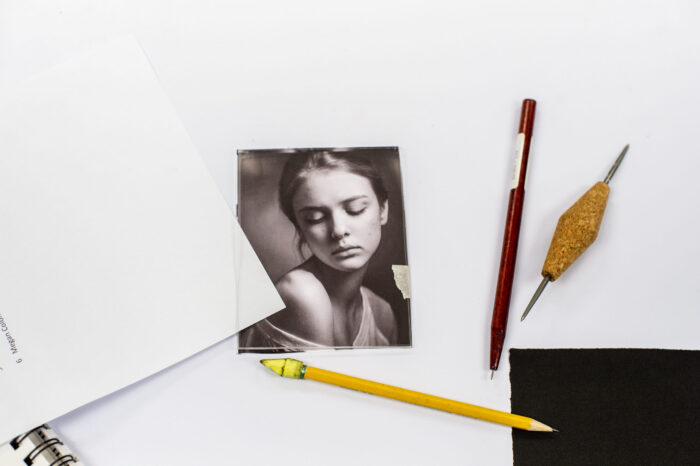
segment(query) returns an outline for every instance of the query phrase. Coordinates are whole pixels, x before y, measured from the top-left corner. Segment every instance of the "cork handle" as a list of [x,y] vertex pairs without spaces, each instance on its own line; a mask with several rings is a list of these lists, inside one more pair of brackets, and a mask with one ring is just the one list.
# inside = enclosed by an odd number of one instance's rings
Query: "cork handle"
[[542,270],[542,276],[549,275],[551,282],[555,280],[593,243],[597,236],[606,206],[610,188],[605,182],[597,182],[560,217]]

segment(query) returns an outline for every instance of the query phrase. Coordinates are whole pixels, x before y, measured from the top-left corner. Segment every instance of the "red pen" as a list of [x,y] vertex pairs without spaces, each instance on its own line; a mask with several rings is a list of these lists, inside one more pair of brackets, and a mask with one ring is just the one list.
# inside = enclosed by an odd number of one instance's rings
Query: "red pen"
[[535,100],[525,99],[522,104],[521,116],[516,144],[516,152],[508,206],[497,286],[494,304],[491,328],[490,364],[492,378],[496,369],[498,368],[505,338],[514,273],[525,191],[524,187],[536,105]]

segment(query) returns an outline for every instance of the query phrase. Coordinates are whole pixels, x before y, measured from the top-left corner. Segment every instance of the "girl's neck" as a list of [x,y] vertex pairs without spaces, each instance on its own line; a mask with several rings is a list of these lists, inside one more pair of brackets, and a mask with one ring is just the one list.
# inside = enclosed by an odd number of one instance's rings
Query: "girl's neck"
[[331,302],[341,307],[346,308],[350,307],[357,302],[359,295],[359,290],[362,285],[367,268],[367,265],[357,270],[347,272],[334,269],[316,259],[315,263],[318,277],[328,293]]
[[360,290],[367,266],[357,270],[348,272],[339,271],[324,264],[314,258],[316,275],[326,289],[331,303],[333,315],[333,336],[336,346],[351,346],[358,332],[362,319],[363,307],[362,298]]

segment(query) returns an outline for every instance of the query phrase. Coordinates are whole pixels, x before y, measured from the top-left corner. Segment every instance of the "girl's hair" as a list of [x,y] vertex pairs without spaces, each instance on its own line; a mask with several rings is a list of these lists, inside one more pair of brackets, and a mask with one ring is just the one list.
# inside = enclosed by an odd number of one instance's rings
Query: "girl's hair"
[[300,231],[294,214],[293,199],[300,185],[313,170],[331,170],[338,169],[364,177],[369,180],[380,205],[384,204],[388,198],[388,193],[381,177],[371,162],[363,157],[344,152],[311,150],[290,156],[283,169],[279,184],[279,203],[282,211],[294,225],[298,232]]

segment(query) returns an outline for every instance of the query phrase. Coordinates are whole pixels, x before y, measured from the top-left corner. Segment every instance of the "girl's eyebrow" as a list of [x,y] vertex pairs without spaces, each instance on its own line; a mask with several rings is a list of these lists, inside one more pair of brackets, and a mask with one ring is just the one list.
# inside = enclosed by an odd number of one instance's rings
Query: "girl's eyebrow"
[[298,212],[311,211],[317,211],[324,210],[324,208],[319,206],[305,206],[299,209],[298,208]]
[[[310,206],[305,206],[298,209],[298,212],[311,211],[321,211],[327,209],[327,208],[323,206],[319,206],[309,205]],[[367,199],[370,197],[366,195],[357,195],[359,196],[354,196],[341,201],[342,204],[347,204],[357,200],[363,199]]]
[[345,204],[350,203],[356,200],[368,198],[368,196],[366,195],[359,195],[346,199],[341,203]]

